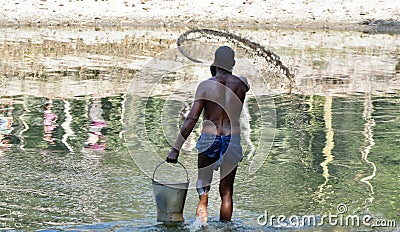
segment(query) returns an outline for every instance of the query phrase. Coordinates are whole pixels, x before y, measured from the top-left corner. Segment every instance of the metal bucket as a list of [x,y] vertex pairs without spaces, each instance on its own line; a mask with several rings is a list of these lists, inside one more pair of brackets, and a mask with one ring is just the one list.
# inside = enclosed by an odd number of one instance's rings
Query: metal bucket
[[180,222],[184,221],[183,215],[183,211],[187,193],[189,184],[189,178],[188,173],[185,167],[179,162],[178,162],[184,169],[186,173],[187,177],[187,182],[183,183],[162,183],[154,180],[154,176],[158,167],[167,161],[164,161],[157,165],[154,171],[152,180],[153,192],[155,198],[157,210],[157,221],[162,222]]

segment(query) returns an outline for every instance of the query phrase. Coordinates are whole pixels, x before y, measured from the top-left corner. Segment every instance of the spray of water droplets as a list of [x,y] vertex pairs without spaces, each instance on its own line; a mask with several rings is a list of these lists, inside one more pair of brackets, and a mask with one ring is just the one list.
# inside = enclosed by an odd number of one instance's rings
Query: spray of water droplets
[[201,61],[195,59],[190,56],[182,47],[185,43],[190,43],[192,40],[197,42],[204,39],[208,42],[225,42],[231,44],[238,50],[242,53],[255,60],[259,61],[263,60],[268,64],[263,68],[270,73],[274,73],[271,71],[277,71],[285,76],[291,81],[293,81],[294,76],[293,72],[290,71],[288,67],[283,64],[279,56],[279,55],[259,44],[250,40],[229,32],[220,31],[209,29],[193,29],[187,31],[180,35],[177,41],[177,45],[180,52],[186,57],[194,62],[200,63]]

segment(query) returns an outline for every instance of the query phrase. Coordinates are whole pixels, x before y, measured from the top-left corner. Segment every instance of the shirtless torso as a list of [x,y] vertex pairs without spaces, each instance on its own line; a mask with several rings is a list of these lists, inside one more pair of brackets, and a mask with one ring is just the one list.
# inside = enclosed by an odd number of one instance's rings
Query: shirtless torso
[[176,163],[179,155],[179,151],[196,124],[203,110],[204,110],[203,119],[203,133],[219,135],[236,135],[240,134],[240,125],[239,120],[246,93],[249,88],[246,80],[233,75],[220,69],[217,74],[217,75],[205,81],[201,82],[197,88],[194,102],[188,115],[183,123],[178,137],[171,151],[167,157],[168,162]]
[[226,73],[211,78],[203,82],[199,85],[198,92],[196,95],[196,99],[203,100],[204,102],[203,126],[202,131],[203,133],[219,135],[229,135],[233,134],[235,135],[240,134],[240,130],[239,119],[247,89],[247,87],[242,80],[235,76],[228,73]]

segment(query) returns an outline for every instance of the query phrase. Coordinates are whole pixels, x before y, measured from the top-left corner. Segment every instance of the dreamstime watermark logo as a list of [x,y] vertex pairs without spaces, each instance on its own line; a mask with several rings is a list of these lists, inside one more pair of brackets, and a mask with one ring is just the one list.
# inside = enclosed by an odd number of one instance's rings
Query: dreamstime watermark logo
[[336,213],[330,213],[322,215],[301,215],[303,216],[293,215],[288,216],[282,215],[271,215],[266,211],[261,215],[257,219],[258,224],[262,226],[281,227],[318,227],[326,225],[335,226],[341,226],[358,227],[362,226],[373,227],[396,227],[396,221],[394,220],[380,219],[368,214],[362,215],[347,214],[348,210],[347,205],[342,203],[337,205]]

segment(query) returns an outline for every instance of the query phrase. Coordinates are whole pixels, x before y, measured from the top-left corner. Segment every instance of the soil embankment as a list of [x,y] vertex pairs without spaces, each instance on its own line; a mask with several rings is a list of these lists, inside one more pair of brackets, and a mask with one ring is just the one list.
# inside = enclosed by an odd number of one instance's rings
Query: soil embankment
[[186,27],[229,28],[234,27],[257,28],[317,28],[354,30],[372,32],[379,32],[400,33],[400,0],[349,0],[345,1],[339,0],[278,0],[274,1],[256,0],[242,0],[238,1],[224,0],[183,1],[173,0],[29,0],[16,0],[14,1],[1,1],[0,6],[0,25],[14,26],[19,25],[46,26],[142,26]]

